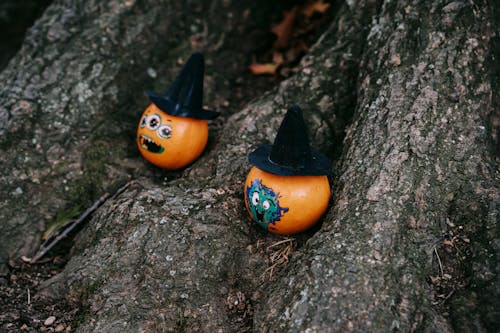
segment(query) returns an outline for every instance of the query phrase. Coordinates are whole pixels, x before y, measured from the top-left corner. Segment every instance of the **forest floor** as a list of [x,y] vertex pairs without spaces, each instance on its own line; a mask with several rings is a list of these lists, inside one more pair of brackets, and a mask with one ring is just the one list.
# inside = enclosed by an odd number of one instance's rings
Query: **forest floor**
[[65,303],[53,303],[37,297],[36,292],[38,287],[42,282],[59,273],[64,267],[67,261],[67,256],[58,255],[40,261],[42,262],[32,265],[21,260],[9,263],[11,270],[6,277],[0,277],[0,332],[71,332],[71,323],[76,310],[68,308]]

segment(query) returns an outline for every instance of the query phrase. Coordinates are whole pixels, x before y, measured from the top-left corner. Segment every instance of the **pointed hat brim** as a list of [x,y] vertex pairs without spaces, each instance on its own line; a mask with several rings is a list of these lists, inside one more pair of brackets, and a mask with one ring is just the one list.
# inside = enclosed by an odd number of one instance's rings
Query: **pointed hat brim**
[[220,113],[214,111],[202,109],[195,109],[189,108],[173,102],[167,97],[163,95],[149,91],[145,91],[145,94],[150,100],[153,103],[160,109],[166,113],[175,116],[187,117],[191,118],[209,120],[215,119]]
[[278,164],[273,162],[270,158],[272,147],[271,145],[262,145],[256,149],[256,150],[249,154],[249,160],[251,164],[264,171],[278,175],[289,176],[311,176],[332,175],[332,168],[330,160],[322,153],[311,149],[311,159],[307,164],[300,167],[291,167]]

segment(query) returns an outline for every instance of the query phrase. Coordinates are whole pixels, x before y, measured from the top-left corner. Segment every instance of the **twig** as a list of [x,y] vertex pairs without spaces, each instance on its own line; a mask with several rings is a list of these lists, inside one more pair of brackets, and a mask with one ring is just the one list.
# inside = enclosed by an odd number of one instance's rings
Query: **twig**
[[62,239],[68,235],[70,231],[71,231],[78,225],[83,221],[93,212],[103,204],[109,197],[109,193],[106,193],[98,199],[94,204],[82,213],[77,219],[72,222],[72,224],[68,227],[61,233],[56,236],[53,241],[49,243],[46,247],[41,248],[39,252],[30,260],[30,263],[34,263],[42,257],[54,246]]
[[52,232],[49,235],[45,240],[40,246],[40,248],[44,248],[56,238],[58,234],[56,231],[64,229],[67,226],[75,222],[75,219],[71,219],[59,226]]
[[[87,209],[76,219],[64,225],[69,225],[64,231],[59,234],[46,246],[42,246],[36,255],[29,261],[31,264],[35,263],[40,259],[62,239],[66,237],[73,229],[81,223],[91,214],[96,210],[110,198],[110,194],[105,192],[98,200],[94,202],[92,206]],[[121,193],[135,181],[131,181],[126,184],[116,191],[112,198],[114,198]]]
[[437,251],[436,247],[434,247],[434,251],[437,258],[440,269],[441,275],[442,278],[444,275],[443,267],[439,256]]
[[296,239],[294,238],[287,238],[272,244],[266,248],[268,251],[275,247],[285,244],[287,244],[278,249],[273,251],[269,256],[269,260],[271,265],[267,268],[261,276],[261,279],[266,279],[266,275],[269,280],[271,280],[277,270],[287,264],[289,260],[289,256],[292,254],[294,246]]
[[295,241],[295,238],[288,238],[284,239],[280,241],[274,243],[268,246],[267,249],[268,250],[279,245],[290,242],[291,243]]
[[114,199],[119,195],[124,192],[127,188],[133,184],[138,184],[142,186],[137,180],[131,180],[121,187],[112,195],[111,199]]
[[451,290],[449,294],[446,296],[445,297],[443,301],[444,302],[446,301],[454,294],[455,290],[454,288],[453,290]]

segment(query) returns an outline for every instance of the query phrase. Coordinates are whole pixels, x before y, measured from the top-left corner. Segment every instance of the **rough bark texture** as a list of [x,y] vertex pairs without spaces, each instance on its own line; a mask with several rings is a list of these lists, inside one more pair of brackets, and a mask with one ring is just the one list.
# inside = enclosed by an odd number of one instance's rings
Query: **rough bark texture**
[[[169,73],[158,90],[162,90],[177,70],[172,64],[192,46],[183,40],[199,43],[223,66],[208,68],[208,100],[222,101],[239,66],[220,69],[249,51],[235,46],[252,29],[239,5],[224,1],[200,7],[191,18],[188,9],[170,2],[109,2],[101,4],[73,1],[53,4],[32,30],[23,49],[0,76],[14,85],[0,90],[1,198],[0,219],[7,221],[7,231],[0,236],[1,250],[11,256],[26,252],[54,211],[88,201],[115,182],[132,177],[140,179],[124,193],[106,202],[76,239],[73,255],[64,272],[45,283],[39,296],[63,298],[81,309],[76,325],[79,332],[178,331],[336,332],[341,331],[490,331],[498,325],[498,291],[496,229],[498,189],[486,122],[493,108],[492,69],[492,13],[486,2],[366,1],[339,2],[335,19],[301,63],[299,73],[229,117],[224,113],[207,152],[183,173],[161,173],[139,161],[132,137],[144,100],[138,97],[146,78],[147,58],[155,65],[165,58],[170,65],[160,69]],[[242,199],[243,182],[250,167],[245,156],[258,144],[272,141],[289,102],[302,105],[314,146],[333,156],[342,151],[336,172],[334,204],[321,227],[297,252],[276,280],[261,282],[269,260],[257,249],[260,240],[269,243],[280,239],[263,233],[249,220]],[[462,225],[471,244],[464,263],[469,286],[457,290],[449,300],[451,314],[445,316],[433,307],[434,294],[428,279],[439,269],[435,254],[441,250],[442,236],[450,224]],[[224,38],[216,28],[221,20],[230,21]],[[192,31],[206,19],[206,30],[192,38]],[[219,50],[209,48],[221,38],[225,40]],[[42,35],[54,42],[37,44]],[[257,16],[268,12],[256,4]],[[52,193],[49,200],[40,200],[45,193]],[[238,22],[244,29],[231,29]]]
[[[136,121],[147,101],[142,92],[145,88],[163,92],[178,70],[177,61],[186,57],[190,50],[203,49],[207,54],[218,53],[207,61],[206,100],[213,107],[218,109],[231,92],[232,82],[250,56],[246,47],[236,47],[244,34],[249,46],[255,47],[261,37],[254,34],[254,26],[270,24],[273,5],[259,2],[244,5],[225,1],[186,3],[175,1],[55,1],[30,30],[20,51],[0,76],[0,81],[5,83],[0,91],[0,197],[4,198],[0,204],[0,220],[4,223],[0,239],[0,256],[15,257],[28,254],[37,246],[40,233],[58,214],[63,216],[76,207],[84,208],[104,191],[125,180],[146,174],[166,177],[164,173],[142,166],[133,142]],[[233,59],[246,60],[240,64]]]
[[50,4],[50,0],[27,0],[22,2],[13,0],[5,0],[0,3],[0,31],[2,31],[0,38],[1,51],[0,56],[0,70],[2,70],[16,53],[22,44],[26,30],[33,24],[34,20],[40,16],[45,8]]
[[[329,86],[332,74],[340,69],[323,51],[304,60],[302,72],[293,78],[282,83],[279,89],[264,96],[229,118],[214,149],[194,164],[182,177],[163,186],[143,182],[143,189],[131,190],[105,206],[79,238],[75,254],[61,275],[46,283],[44,292],[49,296],[59,291],[67,294],[70,301],[78,305],[83,298],[89,311],[80,327],[81,332],[120,329],[125,317],[129,326],[133,322],[134,328],[157,331],[216,331],[238,331],[249,328],[252,319],[240,321],[246,310],[251,317],[253,304],[260,298],[258,291],[266,265],[266,258],[255,251],[257,239],[266,238],[249,220],[242,199],[243,182],[250,167],[246,155],[256,143],[272,141],[288,104],[294,102],[301,90],[301,105],[308,111],[307,120],[315,130],[311,136],[327,150],[329,144],[325,138],[331,137],[332,120],[322,119],[330,110],[333,100],[337,103],[351,93],[346,89],[336,96],[326,96],[324,89]],[[331,30],[324,38],[321,47],[335,48]],[[230,302],[238,295],[243,295],[244,303],[240,308]]]
[[[498,281],[495,277],[498,243],[494,242],[498,192],[493,161],[485,124],[492,110],[492,96],[488,59],[492,30],[487,3],[461,3],[397,1],[384,3],[374,17],[366,39],[358,82],[358,100],[353,124],[349,127],[339,171],[336,203],[322,228],[293,261],[281,280],[269,287],[267,299],[259,305],[257,329],[270,330],[326,332],[345,331],[450,331],[452,327],[458,331],[493,330],[496,324],[493,296],[498,300]],[[467,307],[453,302],[451,326],[441,315],[434,313],[430,287],[426,281],[437,265],[434,248],[442,242],[441,235],[447,227],[446,221],[462,224],[467,230],[474,247],[482,252],[477,263],[470,267],[475,290],[488,287],[486,303],[478,294],[475,304]]]

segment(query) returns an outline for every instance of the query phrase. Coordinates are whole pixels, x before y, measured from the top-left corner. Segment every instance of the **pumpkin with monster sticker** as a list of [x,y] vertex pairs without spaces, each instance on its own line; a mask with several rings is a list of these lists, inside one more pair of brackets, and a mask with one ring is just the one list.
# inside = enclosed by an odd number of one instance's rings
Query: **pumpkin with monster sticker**
[[331,195],[328,177],[331,172],[331,162],[322,154],[310,149],[301,108],[291,105],[281,125],[273,145],[260,147],[249,155],[250,162],[255,165],[250,171],[245,182],[245,205],[252,219],[269,232],[277,234],[294,234],[307,230],[315,224],[327,210]]
[[152,102],[143,113],[137,129],[137,145],[144,158],[157,166],[168,169],[175,170],[186,166],[193,162],[203,151],[208,141],[208,126],[207,119],[213,119],[218,116],[217,112],[202,109],[204,62],[203,56],[199,53],[195,53],[190,58],[168,91],[164,95],[151,92],[145,92]]

